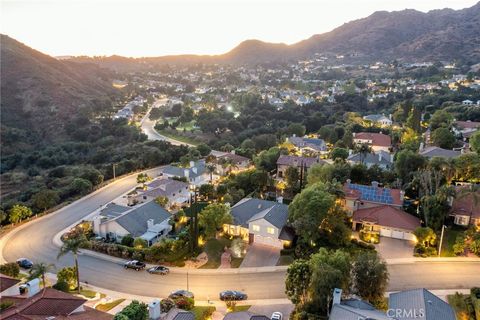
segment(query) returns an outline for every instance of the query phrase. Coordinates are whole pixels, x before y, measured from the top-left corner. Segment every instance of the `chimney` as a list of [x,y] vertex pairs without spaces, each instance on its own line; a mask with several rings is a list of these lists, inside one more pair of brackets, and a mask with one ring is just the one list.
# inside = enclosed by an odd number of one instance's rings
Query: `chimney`
[[188,180],[189,176],[189,169],[184,169],[184,175]]
[[382,159],[382,152],[379,152],[378,155],[379,163]]
[[379,183],[376,181],[372,181],[372,183],[371,183],[374,188],[378,188]]
[[154,221],[153,219],[149,219],[148,221],[147,219],[147,230],[152,228],[154,225]]
[[347,179],[346,181],[347,185],[350,185],[351,183],[351,179]]
[[148,304],[149,318],[149,319],[153,320],[157,320],[160,319],[161,309],[160,304],[160,300],[156,299],[155,299],[150,303]]
[[400,199],[403,204],[405,192],[402,190],[400,190]]
[[420,144],[419,151],[422,151],[424,148],[424,144],[422,141]]
[[348,153],[349,151],[349,155],[350,157],[353,153],[353,150],[352,149],[349,149]]
[[277,197],[277,202],[282,204],[283,202],[283,197],[279,196],[281,197]]
[[352,134],[353,138],[355,138],[356,134],[355,132],[353,133]]
[[36,278],[20,286],[19,287],[19,291],[20,295],[26,295],[28,298],[33,296],[39,292],[40,292],[40,279],[38,278]]
[[193,167],[191,168],[194,173],[197,174],[198,173],[197,170],[198,170],[197,167]]
[[194,161],[190,161],[189,163],[190,167],[194,167],[195,166],[195,162]]
[[333,292],[333,297],[332,306],[336,304],[340,304],[341,302],[342,289],[336,288],[335,288]]

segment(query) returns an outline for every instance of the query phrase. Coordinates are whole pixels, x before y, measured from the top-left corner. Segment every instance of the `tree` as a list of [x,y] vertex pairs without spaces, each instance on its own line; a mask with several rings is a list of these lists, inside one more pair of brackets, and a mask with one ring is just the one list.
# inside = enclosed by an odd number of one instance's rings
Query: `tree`
[[413,107],[410,111],[408,117],[406,121],[407,126],[416,132],[419,133],[421,132],[421,109],[418,107]]
[[210,199],[214,198],[215,194],[215,189],[214,185],[210,184],[204,184],[199,187],[199,192],[200,196]]
[[79,251],[80,253],[80,248],[85,244],[87,240],[83,234],[73,238],[72,238],[65,240],[57,256],[57,259],[69,253],[72,253],[74,258],[75,266],[76,270],[77,286],[78,293],[80,293],[80,280],[79,276],[78,255]]
[[138,237],[134,239],[133,245],[135,248],[139,248],[139,249],[148,247],[148,241],[140,237]]
[[265,170],[265,171],[269,172],[275,169],[276,169],[276,163],[280,155],[280,149],[277,147],[273,147],[268,150],[265,150],[261,152],[256,156],[254,158],[254,162],[256,167],[259,169]]
[[213,238],[215,235],[217,230],[221,228],[225,224],[232,223],[233,219],[229,209],[226,205],[222,204],[210,204],[201,211],[198,216],[199,221],[199,225],[205,233],[206,238]]
[[305,260],[299,259],[301,260],[296,260],[289,266],[287,270],[286,283],[286,290],[285,292],[293,304],[303,306],[308,300],[308,291],[310,284],[311,271],[309,262]]
[[305,126],[299,123],[292,123],[287,127],[286,131],[289,136],[295,135],[296,136],[301,137],[305,135],[306,128],[305,127]]
[[16,204],[10,209],[9,214],[9,221],[13,224],[20,222],[24,219],[29,217],[33,214],[32,213],[31,209],[25,206],[18,204]]
[[134,300],[121,311],[115,315],[114,320],[147,320],[148,318],[148,308],[147,304],[140,302],[136,300]]
[[446,111],[442,109],[443,110],[437,110],[432,116],[430,120],[430,126],[431,130],[434,130],[441,127],[448,127],[453,121],[453,116],[449,113]]
[[298,169],[296,167],[290,166],[292,167],[288,167],[285,172],[285,179],[287,183],[288,187],[288,189],[293,193],[296,188],[300,177]]
[[432,196],[428,195],[421,198],[421,206],[423,209],[424,218],[426,226],[433,229],[435,231],[439,231],[441,228],[448,213],[449,209],[448,203],[446,198],[437,193],[437,194]]
[[212,164],[208,164],[206,167],[206,171],[209,173],[210,177],[210,183],[212,183],[213,179],[213,174],[215,171],[216,167]]
[[121,240],[121,245],[128,246],[128,247],[132,247],[134,242],[134,238],[129,234],[123,236]]
[[200,152],[201,156],[203,156],[204,157],[209,155],[211,151],[211,148],[207,145],[203,143],[201,144],[200,144],[196,147],[199,152]]
[[376,251],[367,251],[359,254],[353,266],[353,274],[355,290],[358,295],[364,299],[372,303],[378,302],[383,298],[388,282],[389,276],[386,263],[378,255]]
[[398,152],[396,156],[395,165],[394,163],[395,171],[401,180],[402,179],[403,183],[407,183],[410,182],[414,172],[422,168],[424,168],[427,162],[424,157],[410,150],[403,150]]
[[65,282],[68,286],[68,290],[74,289],[76,287],[77,283],[77,271],[75,267],[64,267],[57,272],[57,283],[61,282]]
[[436,241],[436,235],[432,228],[424,227],[419,227],[414,230],[414,234],[419,244],[422,244],[423,246],[430,247],[435,245]]
[[334,166],[330,164],[314,164],[308,169],[307,174],[307,182],[309,186],[318,182],[325,182],[330,181],[333,176],[333,174]]
[[150,178],[147,173],[141,173],[137,175],[137,183],[145,183],[150,180]]
[[14,262],[10,262],[12,263],[7,263],[0,265],[0,273],[4,274],[8,276],[16,278],[19,274],[20,273],[20,269],[18,264]]
[[334,161],[339,160],[345,160],[348,158],[349,154],[348,150],[344,148],[338,148],[338,147],[333,149],[330,155],[331,157]]
[[312,271],[309,291],[310,291],[311,300],[310,309],[321,316],[328,315],[329,306],[332,298],[332,293],[335,288],[341,288],[345,294],[349,292],[351,277],[351,262],[349,254],[341,250],[331,252],[324,248],[320,248],[319,252],[313,255],[312,256],[309,263]]
[[432,136],[433,144],[441,148],[447,149],[451,149],[455,146],[456,139],[454,135],[448,128],[441,127],[436,129],[433,131]]
[[91,182],[88,180],[81,178],[75,178],[70,185],[70,190],[74,193],[83,195],[87,193],[92,190],[93,186]]
[[48,189],[44,189],[39,192],[33,195],[32,200],[33,204],[37,209],[45,211],[49,208],[50,208],[56,205],[60,199],[60,198],[57,192],[53,190]]
[[46,285],[46,281],[45,277],[48,272],[52,271],[55,267],[53,264],[48,264],[40,262],[41,263],[34,263],[32,267],[29,272],[29,277],[30,279],[41,278],[44,289]]
[[169,201],[168,197],[164,196],[157,196],[159,197],[155,198],[155,202],[161,206],[165,208]]
[[480,155],[480,131],[476,131],[469,139],[470,147],[473,151]]

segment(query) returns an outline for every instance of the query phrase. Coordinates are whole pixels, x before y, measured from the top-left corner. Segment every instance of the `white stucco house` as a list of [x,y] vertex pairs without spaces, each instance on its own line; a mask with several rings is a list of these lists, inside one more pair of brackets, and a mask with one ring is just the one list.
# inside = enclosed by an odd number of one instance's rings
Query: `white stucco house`
[[165,197],[169,200],[166,207],[177,206],[182,206],[188,204],[190,201],[190,195],[189,184],[181,181],[165,178],[161,178],[152,181],[146,184],[143,189],[137,189],[128,194],[128,201],[129,205],[133,205],[137,203],[145,203],[154,200],[159,197]]
[[253,198],[244,198],[231,208],[231,213],[233,217],[233,224],[224,224],[223,228],[224,232],[233,236],[238,236],[251,244],[254,243],[280,248],[290,245],[294,235],[292,230],[286,226],[288,215],[288,206],[284,204],[276,202]]
[[174,166],[170,165],[165,167],[162,172],[165,177],[170,178],[185,178],[189,184],[195,186],[199,186],[205,184],[210,183],[210,174],[207,170],[205,160],[200,160],[198,161],[191,161],[188,167],[184,168],[178,166]]
[[371,114],[373,115],[368,115],[363,117],[363,119],[379,125],[383,127],[387,127],[392,125],[393,122],[392,121],[390,117],[386,117],[385,115],[381,114]]
[[93,218],[93,231],[98,236],[119,241],[126,235],[130,235],[135,238],[140,237],[144,239],[151,245],[167,235],[172,229],[170,222],[171,214],[154,201],[151,201],[132,208],[118,205],[114,203],[110,203],[100,210],[98,215]]

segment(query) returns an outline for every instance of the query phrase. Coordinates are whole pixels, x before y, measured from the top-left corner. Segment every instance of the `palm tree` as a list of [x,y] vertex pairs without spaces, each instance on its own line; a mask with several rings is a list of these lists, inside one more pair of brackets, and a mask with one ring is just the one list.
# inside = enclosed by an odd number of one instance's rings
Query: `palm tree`
[[213,178],[213,174],[215,170],[215,166],[212,164],[210,164],[206,166],[206,168],[210,175],[210,182],[212,182]]
[[30,276],[30,279],[38,278],[40,277],[42,281],[43,286],[45,289],[46,283],[46,278],[45,280],[46,273],[53,270],[55,268],[54,264],[48,264],[41,262],[39,263],[34,263],[32,267],[29,272]]
[[480,185],[472,184],[471,184],[467,187],[462,188],[458,193],[457,196],[459,199],[463,198],[472,197],[470,212],[470,218],[471,218],[474,208],[480,204]]
[[368,144],[362,144],[358,146],[357,147],[358,152],[360,155],[360,160],[361,164],[364,164],[365,159],[367,155],[367,154],[371,153],[372,149],[371,148]]
[[80,292],[80,281],[79,276],[78,255],[81,247],[87,240],[84,235],[80,235],[80,236],[73,238],[67,239],[63,244],[58,254],[57,259],[66,254],[71,252],[73,254],[75,263],[77,282],[77,289],[79,294]]

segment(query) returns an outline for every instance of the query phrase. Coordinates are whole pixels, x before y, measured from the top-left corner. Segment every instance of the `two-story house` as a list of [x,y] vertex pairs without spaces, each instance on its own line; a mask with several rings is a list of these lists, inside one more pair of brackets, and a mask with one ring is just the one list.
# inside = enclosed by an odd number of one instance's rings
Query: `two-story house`
[[298,153],[302,155],[319,155],[327,153],[327,145],[323,139],[303,137],[298,137],[294,135],[291,137],[287,138],[286,142],[292,144]]
[[353,133],[353,142],[358,145],[366,144],[370,146],[374,152],[383,151],[390,152],[391,147],[391,140],[390,136],[381,133],[361,132],[359,133]]
[[282,180],[285,176],[286,170],[290,167],[297,168],[300,173],[301,168],[308,169],[315,164],[323,164],[326,162],[316,157],[305,157],[286,155],[280,155],[277,161],[277,178]]
[[166,207],[177,206],[182,206],[188,204],[190,201],[190,195],[189,184],[178,180],[165,178],[161,178],[152,181],[146,184],[143,189],[137,189],[128,195],[128,199],[129,205],[133,205],[137,203],[142,203],[152,201],[159,197],[166,197],[168,200]]
[[210,182],[210,174],[207,170],[205,160],[200,160],[196,161],[191,161],[188,167],[184,168],[178,166],[174,166],[170,165],[165,167],[162,172],[165,177],[170,178],[184,178],[190,185],[199,186]]

